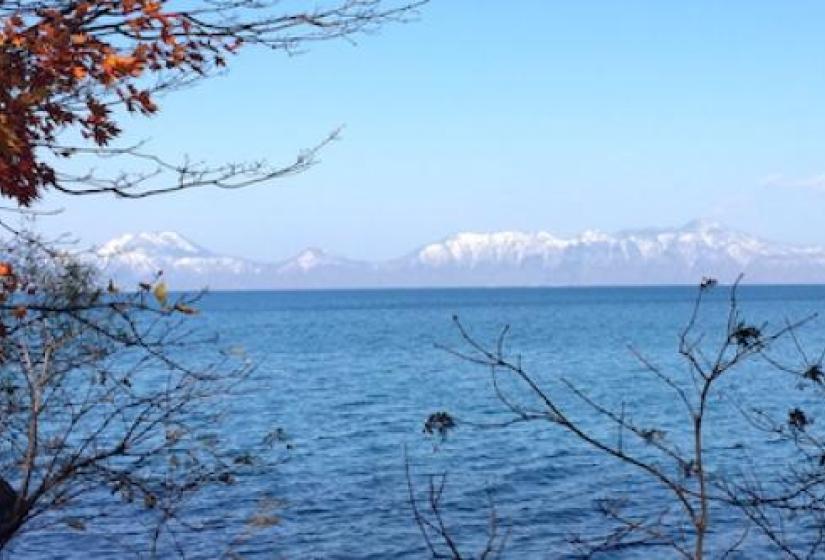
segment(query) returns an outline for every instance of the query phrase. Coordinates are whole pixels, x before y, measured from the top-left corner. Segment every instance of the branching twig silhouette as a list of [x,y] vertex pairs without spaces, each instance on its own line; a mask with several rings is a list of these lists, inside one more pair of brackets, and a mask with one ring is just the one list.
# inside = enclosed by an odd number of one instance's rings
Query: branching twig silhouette
[[[520,356],[511,356],[506,351],[509,326],[505,326],[492,346],[482,344],[457,317],[453,319],[464,348],[438,347],[467,362],[489,369],[494,394],[514,421],[545,422],[565,431],[586,446],[642,473],[666,491],[673,503],[664,505],[656,515],[636,516],[621,502],[600,502],[599,513],[616,528],[599,536],[598,532],[572,538],[576,553],[587,557],[638,547],[667,548],[680,556],[694,560],[705,558],[710,552],[728,558],[750,539],[759,535],[760,541],[782,555],[793,558],[814,557],[825,544],[825,441],[811,430],[812,417],[800,407],[792,407],[785,418],[775,418],[757,407],[746,406],[734,399],[723,399],[727,396],[719,381],[734,377],[745,363],[757,361],[772,372],[792,374],[798,380],[823,391],[822,352],[813,361],[801,342],[797,331],[815,318],[816,314],[772,328],[767,324],[748,323],[741,312],[738,296],[741,275],[730,288],[723,332],[718,343],[710,342],[698,325],[707,294],[716,287],[716,280],[703,279],[685,327],[679,334],[677,350],[687,369],[687,376],[670,373],[633,347],[629,349],[642,368],[671,394],[683,413],[686,440],[691,442],[684,450],[664,430],[632,421],[623,401],[619,411],[592,399],[588,391],[563,376],[554,376],[564,394],[595,414],[602,422],[616,427],[615,443],[573,417],[560,394],[548,390],[526,369]],[[737,475],[719,472],[709,466],[708,424],[710,412],[722,402],[734,400],[733,412],[741,413],[749,425],[786,443],[789,461],[784,474],[765,478],[764,474],[743,472]],[[707,540],[714,522],[714,511],[723,510],[735,513],[742,524],[738,532],[719,550],[711,549]],[[797,364],[787,364],[784,355],[773,355],[780,340],[789,340],[801,361]],[[501,389],[504,376],[526,390],[527,398],[510,397]],[[796,534],[786,530],[789,521],[795,520]]]

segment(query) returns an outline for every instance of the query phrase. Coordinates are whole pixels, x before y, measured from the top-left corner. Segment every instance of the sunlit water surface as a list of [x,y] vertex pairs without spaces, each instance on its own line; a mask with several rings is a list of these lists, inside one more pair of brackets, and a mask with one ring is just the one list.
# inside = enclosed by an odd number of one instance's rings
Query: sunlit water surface
[[[506,421],[511,418],[496,398],[486,369],[457,359],[435,345],[465,349],[451,320],[454,314],[483,342],[492,344],[504,324],[512,326],[507,348],[578,420],[612,443],[618,435],[557,382],[562,376],[617,411],[621,405],[637,424],[663,429],[672,442],[685,442],[685,412],[671,393],[642,369],[627,347],[632,345],[683,382],[687,371],[676,353],[679,331],[689,317],[696,292],[693,288],[522,289],[214,293],[202,302],[197,328],[222,335],[219,344],[237,353],[240,347],[259,365],[251,380],[252,390],[226,404],[232,413],[221,430],[239,446],[259,446],[262,436],[280,427],[290,448],[278,468],[256,469],[203,502],[204,510],[219,508],[237,514],[252,511],[265,499],[275,507],[280,525],[263,533],[238,536],[218,531],[182,537],[190,558],[213,558],[227,552],[227,537],[236,539],[231,548],[245,557],[366,559],[421,558],[428,556],[410,510],[405,472],[405,448],[417,490],[424,491],[428,473],[448,472],[443,512],[459,544],[472,556],[483,548],[492,500],[504,532],[509,531],[505,558],[557,558],[573,550],[566,544],[574,534],[601,534],[609,528],[594,506],[599,498],[626,498],[634,513],[655,514],[669,499],[655,483],[591,451],[550,424],[536,422],[489,430],[471,425]],[[101,534],[92,522],[82,533],[60,525],[22,541],[12,552],[13,557],[124,558],[142,555],[127,529],[115,538]],[[722,411],[708,428],[708,444],[717,469],[762,467],[783,463],[782,447],[758,440],[756,451],[741,450],[753,437],[721,399],[712,400]],[[744,287],[740,293],[743,313],[752,322],[774,324],[825,310],[825,287]],[[758,366],[733,376],[720,395],[786,411],[788,402],[809,402],[815,393],[797,389],[793,380]],[[720,287],[713,292],[699,326],[715,341],[725,318],[728,290]],[[458,425],[443,441],[421,431],[428,413],[444,410],[458,418]],[[710,543],[719,550],[736,539],[738,526],[721,511]],[[825,338],[822,324],[816,322],[800,336],[814,355]],[[758,556],[764,545],[756,536],[745,542],[743,557]],[[650,558],[651,550],[627,550],[607,557]],[[518,401],[535,408],[539,402],[511,387]],[[791,348],[777,350],[789,360],[796,359]],[[655,550],[655,557],[672,557],[668,550]]]

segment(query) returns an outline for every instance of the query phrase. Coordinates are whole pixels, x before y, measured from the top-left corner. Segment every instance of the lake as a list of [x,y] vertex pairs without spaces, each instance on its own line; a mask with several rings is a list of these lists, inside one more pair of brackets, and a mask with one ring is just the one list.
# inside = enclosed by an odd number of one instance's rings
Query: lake
[[[682,380],[686,371],[676,352],[679,332],[689,317],[697,290],[689,287],[629,288],[479,289],[211,293],[202,302],[197,328],[220,333],[222,346],[246,353],[258,366],[253,376],[254,390],[227,405],[233,413],[223,429],[238,445],[257,444],[263,435],[279,427],[289,448],[277,469],[257,469],[214,498],[230,511],[254,508],[264,495],[272,498],[281,522],[272,532],[239,540],[236,550],[245,557],[371,559],[428,557],[411,513],[405,476],[405,449],[417,491],[424,492],[428,473],[449,473],[443,501],[445,519],[470,557],[484,546],[490,499],[508,535],[506,558],[557,558],[573,551],[567,544],[573,534],[600,534],[608,528],[595,506],[600,498],[625,498],[636,513],[653,514],[669,499],[652,481],[595,453],[551,424],[535,422],[500,428],[483,427],[512,418],[495,396],[487,369],[456,358],[436,345],[465,349],[452,321],[454,314],[483,342],[492,344],[503,325],[511,325],[507,348],[585,426],[613,442],[615,428],[604,423],[557,381],[563,376],[598,401],[617,409],[622,405],[635,422],[660,429],[676,444],[685,436],[684,412],[670,392],[642,369],[628,348],[630,344]],[[708,426],[709,456],[716,470],[781,465],[782,447],[753,436],[725,403],[729,398],[783,411],[789,401],[819,406],[812,392],[799,390],[794,381],[759,363],[736,373],[715,403],[721,410]],[[825,311],[825,286],[743,286],[740,291],[742,311],[751,323],[781,326],[785,320]],[[129,531],[119,540],[102,538],[91,527],[81,536],[59,528],[30,539],[16,551],[19,555],[67,557],[129,557]],[[728,288],[713,289],[698,325],[713,343],[724,325]],[[428,414],[447,410],[459,423],[442,439],[422,432]],[[736,521],[722,510],[710,545],[721,549],[738,534]],[[193,540],[190,557],[216,557],[222,546],[218,534],[201,534]],[[819,350],[825,342],[822,324],[814,322],[800,334],[802,344]],[[745,558],[763,551],[764,544],[756,535],[744,543]],[[650,550],[627,550],[609,558],[649,558]],[[535,407],[530,395],[512,386],[513,397]],[[792,347],[777,348],[781,357],[794,360]],[[74,543],[70,548],[55,548],[59,542]],[[670,551],[656,551],[657,557],[669,557]]]

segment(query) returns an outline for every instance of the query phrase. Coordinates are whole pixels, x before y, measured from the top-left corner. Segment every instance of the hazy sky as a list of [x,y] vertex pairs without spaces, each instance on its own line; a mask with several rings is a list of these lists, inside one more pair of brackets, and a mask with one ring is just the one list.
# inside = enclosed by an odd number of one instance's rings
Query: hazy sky
[[164,99],[158,117],[130,122],[134,138],[150,138],[154,151],[216,161],[267,159],[283,163],[339,125],[346,125],[341,141],[324,150],[321,165],[301,176],[241,191],[201,190],[143,201],[48,197],[44,208],[66,207],[63,215],[42,220],[49,232],[74,231],[88,242],[99,242],[125,231],[176,230],[214,250],[267,260],[283,258],[310,244],[360,259],[390,257],[461,230],[542,229],[564,234],[592,227],[609,231],[636,227],[677,225],[702,216],[776,240],[825,243],[825,1],[634,2],[522,0],[432,0],[415,24],[388,27],[353,44],[325,43],[296,58],[248,49],[232,60],[229,74]]

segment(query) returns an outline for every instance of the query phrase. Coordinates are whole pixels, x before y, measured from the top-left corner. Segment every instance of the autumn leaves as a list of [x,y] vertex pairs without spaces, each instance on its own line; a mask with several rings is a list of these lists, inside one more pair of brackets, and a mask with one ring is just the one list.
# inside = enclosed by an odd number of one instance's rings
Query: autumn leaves
[[[199,311],[182,298],[173,301],[167,284],[162,280],[159,272],[153,282],[139,282],[137,293],[127,293],[120,297],[121,291],[111,279],[105,289],[96,289],[91,295],[93,299],[77,304],[84,309],[107,308],[124,312],[130,308],[137,306],[143,309],[153,309],[164,315],[179,313],[185,315],[195,315]],[[36,281],[19,274],[12,263],[0,260],[0,311],[13,320],[22,321],[29,316],[30,311],[36,314],[54,312],[52,308],[37,301],[35,297],[39,290]],[[11,323],[4,322],[0,314],[0,338],[7,337]],[[151,294],[158,307],[151,305],[140,294]]]
[[[59,157],[71,157],[82,150],[102,150],[122,132],[113,115],[113,107],[122,106],[129,112],[150,115],[159,109],[152,95],[191,76],[202,76],[213,66],[223,66],[225,53],[234,51],[240,43],[237,39],[203,27],[189,13],[165,11],[163,1],[143,0],[90,0],[81,2],[61,1],[47,7],[29,6],[0,20],[0,194],[28,207],[46,188],[58,185],[59,175],[46,156],[49,151]],[[66,147],[58,145],[60,133],[74,127],[90,145]]]
[[[180,301],[170,303],[169,298],[170,294],[167,286],[165,282],[158,280],[154,284],[141,282],[139,285],[140,290],[144,292],[151,292],[158,303],[164,311],[173,312],[178,312],[187,315],[192,315],[197,313],[197,309]],[[115,289],[110,281],[110,292]]]

